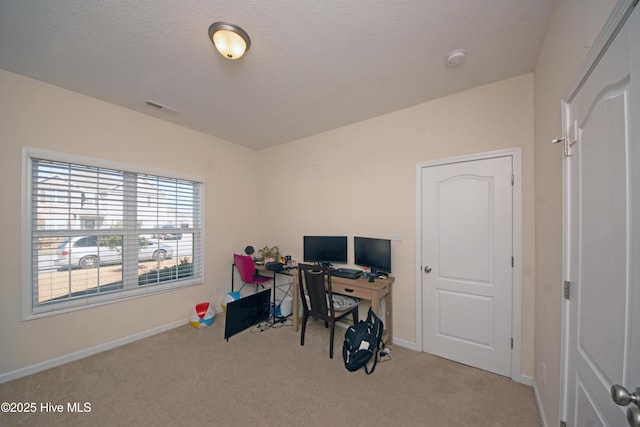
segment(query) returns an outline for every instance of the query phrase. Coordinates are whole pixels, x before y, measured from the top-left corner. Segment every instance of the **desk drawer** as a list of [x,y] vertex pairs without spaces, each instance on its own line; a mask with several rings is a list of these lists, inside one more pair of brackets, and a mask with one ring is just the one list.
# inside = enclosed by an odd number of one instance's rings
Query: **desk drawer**
[[334,293],[338,293],[346,295],[363,299],[371,300],[373,297],[373,291],[370,289],[368,289],[357,286],[350,285],[337,282],[332,282],[332,289]]

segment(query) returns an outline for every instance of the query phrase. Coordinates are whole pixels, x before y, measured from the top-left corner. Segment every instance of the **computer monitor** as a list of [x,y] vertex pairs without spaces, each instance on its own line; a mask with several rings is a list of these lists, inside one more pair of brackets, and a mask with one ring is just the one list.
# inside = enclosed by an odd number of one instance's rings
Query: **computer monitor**
[[347,236],[303,236],[303,259],[305,262],[328,263],[347,263]]
[[354,263],[359,266],[368,267],[373,274],[386,273],[391,273],[391,241],[386,239],[359,237],[354,237]]

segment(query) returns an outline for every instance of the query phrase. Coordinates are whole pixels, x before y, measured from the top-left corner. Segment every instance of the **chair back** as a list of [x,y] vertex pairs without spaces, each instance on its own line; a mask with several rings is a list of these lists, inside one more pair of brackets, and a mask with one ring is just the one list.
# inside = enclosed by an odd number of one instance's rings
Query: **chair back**
[[332,301],[331,278],[331,270],[327,267],[318,265],[304,264],[299,264],[299,275],[298,273],[300,291],[300,295],[305,295],[309,298],[302,298],[303,309],[314,317],[324,319],[335,317],[335,313]]
[[304,346],[304,340],[307,322],[310,317],[324,321],[326,327],[330,327],[330,343],[329,356],[333,359],[333,354],[335,330],[336,321],[340,320],[352,314],[354,324],[358,324],[358,302],[343,311],[336,316],[333,298],[331,278],[331,270],[327,267],[317,265],[303,264],[299,264],[298,268],[299,292],[303,306],[302,327],[301,326],[300,344]]
[[256,269],[251,256],[244,255],[234,254],[234,263],[238,271],[243,282],[253,282]]

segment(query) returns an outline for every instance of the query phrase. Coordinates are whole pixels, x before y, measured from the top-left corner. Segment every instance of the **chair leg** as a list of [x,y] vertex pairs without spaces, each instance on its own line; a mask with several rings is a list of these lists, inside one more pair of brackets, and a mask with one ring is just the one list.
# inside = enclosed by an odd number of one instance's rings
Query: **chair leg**
[[356,305],[355,309],[352,314],[353,314],[354,325],[356,325],[358,323],[359,319],[358,307]]
[[333,356],[334,338],[335,326],[335,322],[331,322],[330,339],[330,357],[332,360]]
[[301,346],[305,345],[304,344],[304,340],[307,323],[308,317],[307,315],[303,314],[301,330],[300,343]]

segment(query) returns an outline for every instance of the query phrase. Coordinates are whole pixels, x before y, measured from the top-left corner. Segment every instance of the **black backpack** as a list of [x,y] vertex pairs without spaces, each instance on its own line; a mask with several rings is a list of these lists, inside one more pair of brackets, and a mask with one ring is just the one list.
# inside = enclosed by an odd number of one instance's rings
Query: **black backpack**
[[[345,338],[343,346],[343,358],[346,369],[352,372],[364,367],[367,374],[373,373],[379,356],[381,346],[385,345],[382,343],[383,324],[382,320],[378,318],[371,308],[369,308],[367,319],[359,321],[356,325],[349,326],[345,333]],[[367,364],[373,357],[373,364],[370,370]]]

